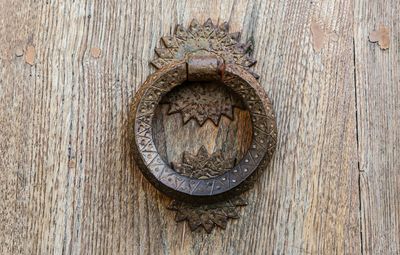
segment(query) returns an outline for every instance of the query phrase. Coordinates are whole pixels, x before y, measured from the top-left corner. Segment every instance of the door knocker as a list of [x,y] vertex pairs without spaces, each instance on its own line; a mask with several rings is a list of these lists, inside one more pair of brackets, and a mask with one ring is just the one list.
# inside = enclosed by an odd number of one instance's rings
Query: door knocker
[[247,205],[240,194],[249,189],[261,171],[265,169],[271,159],[276,146],[277,133],[275,117],[271,103],[264,90],[257,80],[258,76],[249,69],[256,62],[250,55],[252,44],[243,44],[239,42],[240,33],[229,33],[227,22],[216,27],[209,18],[202,26],[194,19],[187,30],[178,24],[174,36],[161,37],[165,47],[155,49],[159,57],[151,62],[158,70],[141,85],[135,97],[131,114],[132,123],[134,159],[145,177],[159,190],[174,199],[168,208],[176,211],[176,221],[187,220],[192,231],[202,226],[209,234],[215,225],[225,228],[229,218],[238,218],[237,206]]

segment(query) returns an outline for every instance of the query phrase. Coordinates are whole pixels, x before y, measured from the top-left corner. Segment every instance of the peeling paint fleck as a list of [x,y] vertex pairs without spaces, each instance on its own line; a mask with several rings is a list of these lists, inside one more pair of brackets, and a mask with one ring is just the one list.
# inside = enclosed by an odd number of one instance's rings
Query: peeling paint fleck
[[320,52],[322,49],[326,41],[326,36],[325,32],[319,23],[315,21],[311,21],[311,24],[310,24],[313,42],[313,47],[316,52]]
[[91,56],[94,58],[99,58],[101,55],[101,49],[96,47],[95,47],[91,49]]
[[377,30],[372,31],[369,36],[369,41],[373,43],[378,43],[378,44],[382,50],[384,50],[388,49],[390,44],[390,40],[389,29],[383,25],[380,25],[379,29]]
[[35,61],[36,54],[36,50],[34,46],[30,45],[28,45],[26,50],[25,57],[25,62],[30,65],[34,65]]

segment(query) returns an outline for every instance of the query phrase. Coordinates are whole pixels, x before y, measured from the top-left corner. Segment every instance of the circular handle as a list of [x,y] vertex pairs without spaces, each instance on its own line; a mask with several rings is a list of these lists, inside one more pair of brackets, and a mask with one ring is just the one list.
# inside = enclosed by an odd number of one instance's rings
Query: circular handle
[[[133,107],[133,145],[135,161],[145,176],[157,189],[174,198],[191,202],[205,203],[222,200],[245,191],[256,175],[270,160],[275,149],[277,132],[275,118],[271,103],[261,86],[251,74],[236,64],[226,64],[215,56],[192,56],[185,60],[166,65],[148,78],[141,87],[136,95]],[[189,177],[178,172],[161,157],[154,139],[156,136],[153,124],[156,109],[163,97],[173,89],[186,81],[200,81],[217,80],[240,96],[250,114],[253,130],[252,140],[249,148],[242,159],[232,168],[221,175],[206,179]]]

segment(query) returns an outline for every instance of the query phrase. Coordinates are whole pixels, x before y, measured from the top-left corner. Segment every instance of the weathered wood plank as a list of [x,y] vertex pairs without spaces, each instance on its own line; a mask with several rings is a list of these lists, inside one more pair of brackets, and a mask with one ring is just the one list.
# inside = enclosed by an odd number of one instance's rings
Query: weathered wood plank
[[[0,53],[0,146],[1,152],[0,227],[1,253],[148,254],[300,254],[360,253],[359,207],[354,76],[353,69],[353,4],[348,1],[218,1],[87,1],[81,0],[72,2],[18,1],[2,3],[0,12],[2,23]],[[215,230],[210,236],[201,232],[191,233],[185,225],[173,222],[174,213],[165,209],[169,201],[152,187],[130,162],[126,130],[130,104],[137,88],[153,70],[148,64],[160,36],[171,34],[174,23],[188,24],[193,17],[203,21],[210,16],[215,21],[230,21],[232,31],[243,29],[243,40],[249,39],[255,42],[254,55],[259,61],[255,68],[261,76],[261,82],[273,100],[278,122],[279,138],[277,151],[273,162],[252,191],[246,195],[251,203],[241,211],[242,218],[229,224],[225,231]],[[35,63],[31,66],[12,52],[20,46],[33,45],[36,50]],[[311,27],[313,22],[321,27],[326,37],[319,52],[314,51]],[[94,58],[91,54],[91,48],[99,48],[102,53]]]
[[[400,249],[400,121],[400,52],[399,37],[400,33],[399,20],[400,5],[399,1],[356,1],[355,10],[355,44],[357,92],[357,103],[359,143],[360,179],[362,242],[364,254],[400,254]],[[378,29],[381,24],[389,28],[390,42],[389,49],[384,51],[380,49],[378,45],[368,42],[368,36],[373,30]]]

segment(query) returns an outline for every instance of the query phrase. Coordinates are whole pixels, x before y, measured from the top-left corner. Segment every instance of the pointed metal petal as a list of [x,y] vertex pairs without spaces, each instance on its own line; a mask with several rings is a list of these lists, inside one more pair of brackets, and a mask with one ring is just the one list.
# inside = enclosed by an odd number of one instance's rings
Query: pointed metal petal
[[183,117],[183,123],[185,124],[191,119],[191,115],[185,112],[182,113]]
[[189,218],[188,221],[189,226],[191,230],[192,231],[196,230],[201,224],[200,220],[198,219],[194,220]]
[[151,61],[151,64],[158,69],[160,69],[166,64],[164,60],[162,58],[158,58],[156,59]]
[[230,31],[229,30],[229,23],[227,22],[223,22],[219,27],[220,29],[226,32]]
[[198,30],[198,29],[200,26],[200,24],[197,19],[193,19],[190,24],[189,29],[192,30]]
[[180,112],[180,110],[183,108],[181,107],[180,106],[180,105],[176,103],[175,102],[171,103],[168,102],[170,107],[169,106],[168,114],[172,114]]
[[227,224],[227,218],[225,216],[221,215],[214,215],[213,222],[217,225],[223,229],[225,229]]
[[181,212],[179,210],[176,214],[175,219],[176,222],[179,222],[187,219],[187,216]]
[[238,196],[236,197],[235,197],[231,199],[230,199],[233,205],[238,206],[243,206],[247,205],[247,201],[242,198],[243,197]]
[[208,18],[204,24],[204,27],[208,27],[213,28],[215,27],[211,19],[212,18]]
[[199,150],[197,154],[197,157],[208,158],[209,156],[208,152],[204,145],[202,145]]
[[173,58],[173,54],[171,52],[168,48],[156,48],[155,51],[159,57],[164,58]]
[[233,107],[229,107],[228,109],[224,110],[224,114],[230,119],[233,120],[234,116],[234,111]]
[[207,116],[205,115],[198,115],[194,117],[197,119],[197,120],[200,126],[203,126],[207,119]]
[[238,43],[234,48],[234,54],[242,55],[245,54],[246,50],[245,45],[241,43]]
[[165,36],[161,38],[164,45],[168,48],[175,48],[179,46],[174,37],[169,36]]
[[228,36],[226,36],[226,38],[225,36],[221,42],[222,43],[226,45],[226,46],[230,46],[238,44],[237,43],[237,41]]
[[246,57],[242,64],[244,66],[250,67],[254,65],[254,63],[255,65],[257,61],[254,59],[248,56],[249,57]]
[[221,115],[212,115],[208,117],[211,119],[215,126],[218,126],[218,124],[220,120]]
[[251,54],[254,50],[254,46],[252,42],[250,41],[248,41],[244,46],[244,52],[247,53]]
[[225,214],[228,216],[226,217],[233,218],[239,218],[239,214],[238,213],[234,207],[230,207],[225,209]]
[[211,232],[215,225],[214,224],[211,220],[208,220],[202,223],[202,224],[204,228],[208,234],[211,233]]
[[235,41],[239,42],[241,35],[241,33],[239,32],[233,32],[235,33],[231,33],[229,34],[230,38],[234,39]]
[[176,27],[175,33],[177,37],[182,39],[186,39],[188,36],[187,32],[182,25],[178,24]]
[[172,200],[168,206],[166,207],[171,210],[175,210],[179,209],[181,202],[180,202],[176,200]]

